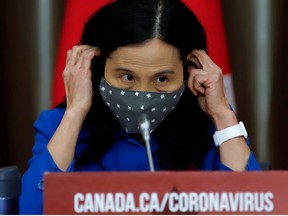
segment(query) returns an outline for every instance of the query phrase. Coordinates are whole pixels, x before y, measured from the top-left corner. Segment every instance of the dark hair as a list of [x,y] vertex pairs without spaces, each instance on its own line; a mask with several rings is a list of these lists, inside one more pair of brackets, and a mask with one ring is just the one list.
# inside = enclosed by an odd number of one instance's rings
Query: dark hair
[[[88,126],[92,135],[88,150],[78,158],[76,163],[84,163],[92,159],[99,159],[108,150],[112,143],[112,137],[121,127],[117,120],[112,113],[105,105],[102,100],[99,90],[100,79],[104,76],[104,68],[106,59],[116,49],[127,45],[143,43],[149,39],[157,38],[177,48],[184,65],[184,80],[188,77],[186,59],[189,52],[195,49],[203,49],[207,52],[205,31],[194,14],[179,0],[118,0],[105,6],[91,16],[85,25],[80,44],[86,44],[100,48],[102,56],[92,59],[92,79],[94,95],[92,105],[85,122]],[[190,167],[198,168],[207,152],[211,142],[211,136],[209,133],[209,126],[211,126],[211,120],[199,107],[196,96],[195,98],[187,87],[178,105],[165,119],[155,131],[157,137],[159,142],[159,153],[161,169],[167,169],[184,170]]]

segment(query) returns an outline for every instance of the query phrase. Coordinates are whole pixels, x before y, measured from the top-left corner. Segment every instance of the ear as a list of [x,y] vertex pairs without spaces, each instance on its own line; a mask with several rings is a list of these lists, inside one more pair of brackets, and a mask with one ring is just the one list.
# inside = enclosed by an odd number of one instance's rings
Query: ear
[[194,68],[203,69],[203,66],[202,65],[196,56],[191,52],[187,55],[187,64],[196,67]]

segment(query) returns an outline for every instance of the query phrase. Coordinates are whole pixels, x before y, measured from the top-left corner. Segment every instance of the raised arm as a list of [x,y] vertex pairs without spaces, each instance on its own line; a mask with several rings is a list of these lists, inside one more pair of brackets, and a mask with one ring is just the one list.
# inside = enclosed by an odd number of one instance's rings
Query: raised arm
[[84,120],[91,106],[93,94],[91,76],[91,60],[96,56],[100,55],[100,50],[94,47],[84,45],[72,47],[74,48],[68,51],[67,56],[66,65],[63,76],[65,86],[67,107],[61,122],[59,126],[47,146],[52,157],[59,168],[64,171],[68,168],[74,157],[76,143]]
[[[235,114],[230,108],[229,104],[226,98],[223,78],[221,69],[217,66],[203,50],[194,50],[188,55],[188,60],[193,62],[197,67],[191,66],[188,69],[189,77],[188,82],[188,86],[194,95],[198,97],[198,101],[201,109],[211,117],[217,131],[236,125],[239,123]],[[243,136],[239,136],[225,141],[220,147],[220,159],[223,164],[235,171],[244,171],[250,154],[250,150]]]

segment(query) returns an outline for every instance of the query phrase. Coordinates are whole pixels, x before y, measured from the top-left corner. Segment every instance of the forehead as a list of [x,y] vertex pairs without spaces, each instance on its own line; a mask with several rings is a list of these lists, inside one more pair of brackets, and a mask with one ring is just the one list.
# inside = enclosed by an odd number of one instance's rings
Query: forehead
[[118,64],[129,64],[148,67],[152,66],[172,66],[176,64],[179,64],[180,60],[180,55],[178,49],[160,40],[156,39],[152,39],[144,43],[136,45],[121,47],[117,49],[111,54],[110,59],[113,63]]

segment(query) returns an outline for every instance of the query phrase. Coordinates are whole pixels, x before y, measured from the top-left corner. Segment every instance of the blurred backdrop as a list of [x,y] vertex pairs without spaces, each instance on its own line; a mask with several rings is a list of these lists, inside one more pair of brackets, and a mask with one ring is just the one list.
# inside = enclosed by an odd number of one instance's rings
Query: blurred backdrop
[[[259,161],[270,164],[272,170],[288,169],[288,108],[288,76],[286,67],[288,62],[288,29],[287,18],[288,0],[222,0],[222,6],[227,37],[238,117],[245,123],[251,142],[251,146]],[[34,141],[33,123],[42,109],[50,109],[51,87],[54,67],[66,0],[2,0],[0,11],[0,62],[1,90],[0,99],[1,103],[0,110],[1,121],[0,158],[0,166],[17,165],[21,172],[25,172],[27,160],[31,157],[31,152]]]

